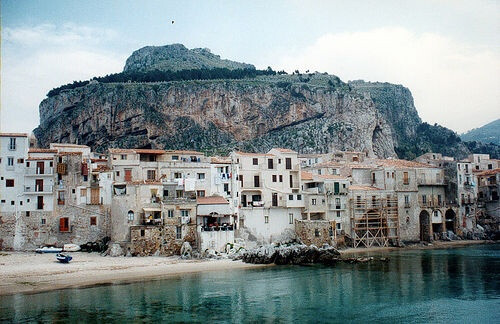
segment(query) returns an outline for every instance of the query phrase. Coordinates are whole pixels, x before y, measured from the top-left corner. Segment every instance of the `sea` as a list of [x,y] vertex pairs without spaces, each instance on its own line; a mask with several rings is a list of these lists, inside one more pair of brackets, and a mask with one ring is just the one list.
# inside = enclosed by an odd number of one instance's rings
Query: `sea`
[[0,322],[103,322],[222,323],[400,323],[500,323],[500,243],[459,248],[427,250],[403,250],[371,255],[389,257],[391,261],[352,264],[340,263],[334,266],[275,266],[257,269],[213,271],[202,273],[182,275],[178,277],[125,284],[114,284],[89,288],[67,289],[35,294],[22,294],[0,297]]

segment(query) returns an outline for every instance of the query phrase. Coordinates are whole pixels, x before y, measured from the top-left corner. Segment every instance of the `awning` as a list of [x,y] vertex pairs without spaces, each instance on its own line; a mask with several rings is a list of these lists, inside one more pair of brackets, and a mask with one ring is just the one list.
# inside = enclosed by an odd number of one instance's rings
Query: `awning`
[[161,211],[161,208],[149,207],[144,207],[143,210],[147,212]]

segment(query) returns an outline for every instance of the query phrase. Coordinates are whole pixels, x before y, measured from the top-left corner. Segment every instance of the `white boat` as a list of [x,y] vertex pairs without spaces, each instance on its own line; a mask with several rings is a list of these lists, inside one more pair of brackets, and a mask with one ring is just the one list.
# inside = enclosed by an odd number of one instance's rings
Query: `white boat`
[[35,250],[36,253],[58,253],[62,252],[62,248],[50,247],[42,247]]
[[63,249],[63,251],[68,252],[73,252],[80,251],[81,249],[79,245],[75,244],[64,244]]

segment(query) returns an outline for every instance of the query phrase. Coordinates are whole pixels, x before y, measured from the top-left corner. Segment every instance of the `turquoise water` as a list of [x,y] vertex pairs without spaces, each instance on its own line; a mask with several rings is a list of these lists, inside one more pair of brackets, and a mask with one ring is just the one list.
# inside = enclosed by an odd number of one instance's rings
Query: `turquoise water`
[[81,289],[70,289],[32,295],[19,295],[0,297],[0,321],[14,322],[31,321],[61,322],[102,321],[218,322],[354,322],[469,323],[500,323],[500,244],[443,250],[403,251],[390,252],[390,263],[358,264],[340,264],[334,267],[314,266],[279,266],[261,269],[224,271],[182,276],[177,278],[119,285],[112,285]]

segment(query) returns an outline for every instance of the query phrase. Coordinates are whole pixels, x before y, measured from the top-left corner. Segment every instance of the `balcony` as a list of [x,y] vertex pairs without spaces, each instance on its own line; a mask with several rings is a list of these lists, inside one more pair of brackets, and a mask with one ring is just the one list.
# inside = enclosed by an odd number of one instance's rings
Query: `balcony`
[[42,169],[38,168],[27,168],[25,172],[25,175],[28,176],[51,176],[55,173],[54,172],[53,168],[46,168]]
[[476,199],[472,198],[463,198],[465,199],[461,199],[461,205],[474,204],[476,201]]
[[32,186],[24,186],[24,193],[27,194],[52,194],[53,188],[53,186],[52,185],[34,186],[36,185]]
[[439,207],[443,207],[445,206],[444,201],[439,201],[436,199],[432,200],[431,198],[430,200],[426,200],[425,203],[423,200],[419,200],[419,204],[421,208]]

